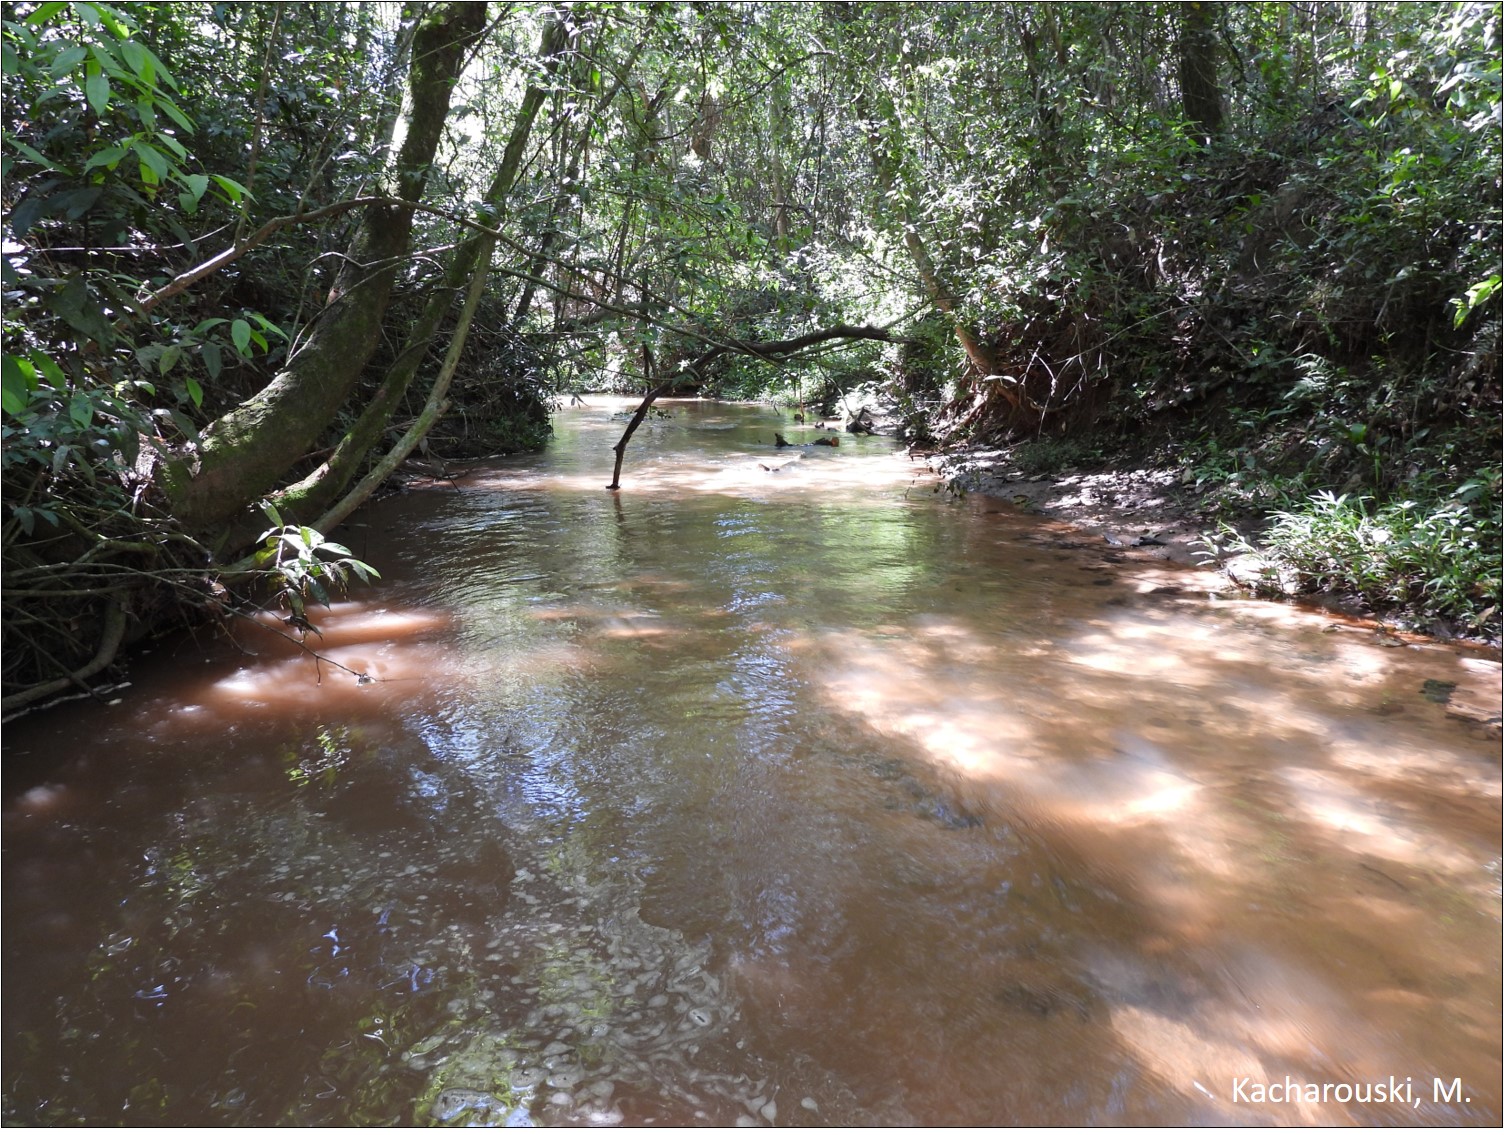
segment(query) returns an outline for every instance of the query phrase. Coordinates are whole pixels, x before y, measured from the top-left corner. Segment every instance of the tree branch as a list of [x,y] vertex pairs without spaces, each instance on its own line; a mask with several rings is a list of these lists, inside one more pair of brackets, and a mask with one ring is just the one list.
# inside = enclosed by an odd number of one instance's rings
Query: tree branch
[[620,489],[620,476],[626,447],[656,399],[681,382],[684,371],[696,371],[724,353],[737,353],[772,361],[817,344],[839,339],[874,340],[888,342],[895,341],[887,328],[840,324],[830,328],[783,340],[755,342],[731,339],[713,346],[668,378],[651,389],[637,409],[618,443],[613,448],[616,455],[612,483],[606,487],[614,492]]

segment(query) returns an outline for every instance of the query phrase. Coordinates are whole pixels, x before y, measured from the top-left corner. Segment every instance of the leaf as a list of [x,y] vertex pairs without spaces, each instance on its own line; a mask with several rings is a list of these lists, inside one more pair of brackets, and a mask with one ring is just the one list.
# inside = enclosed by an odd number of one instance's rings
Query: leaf
[[209,177],[201,174],[191,174],[183,178],[183,182],[196,202],[201,200],[209,185]]
[[[40,350],[34,350],[29,353],[29,358],[36,371],[43,375],[54,390],[61,390],[65,388],[67,380],[62,368],[49,356]],[[37,384],[33,380],[33,389]]]
[[46,168],[55,168],[55,163],[25,143],[6,133],[5,142],[24,157]]
[[78,44],[74,44],[59,52],[50,64],[48,69],[53,78],[60,78],[76,69],[79,63],[83,61],[88,55],[87,47]]
[[168,159],[159,151],[149,143],[142,141],[135,141],[132,146],[144,166],[149,166],[156,178],[148,184],[158,184],[168,177],[173,167]]
[[133,40],[126,40],[120,44],[121,56],[126,63],[142,80],[148,86],[155,86],[155,68],[152,56],[141,44]]
[[281,329],[278,325],[272,322],[262,314],[258,312],[254,312],[250,314],[261,326],[265,330],[274,334],[285,341],[289,341],[287,333]]
[[107,344],[113,340],[113,332],[111,326],[81,277],[74,277],[50,300],[49,307],[59,315],[75,329],[102,344]]
[[201,355],[210,378],[217,379],[222,371],[223,363],[221,349],[217,343],[210,342],[202,344]]
[[97,115],[103,115],[106,111],[110,102],[111,90],[108,78],[102,73],[94,73],[87,77],[85,83],[85,92],[88,103]]
[[158,371],[160,375],[166,376],[182,357],[182,347],[178,344],[172,344],[164,350],[158,361]]
[[202,387],[196,380],[191,377],[186,377],[184,381],[187,392],[195,407],[196,408],[201,408],[203,400],[204,394]]
[[156,100],[156,105],[161,109],[182,129],[187,133],[193,133],[196,128],[194,122],[178,106],[172,99],[159,95]]
[[31,385],[22,371],[20,363],[14,356],[6,355],[0,365],[0,402],[5,412],[14,416],[19,414],[28,406]]
[[34,27],[40,26],[52,18],[51,17],[67,7],[67,3],[60,0],[51,0],[40,5],[24,22],[28,25]]
[[109,147],[96,153],[89,158],[84,167],[85,171],[102,166],[110,170],[114,170],[129,151],[128,147],[118,145]]
[[243,319],[235,319],[231,327],[231,334],[232,340],[238,352],[243,356],[248,356],[247,349],[251,340],[252,330],[248,322]]
[[239,183],[227,177],[216,174],[210,177],[226,194],[233,204],[239,204],[242,198],[249,195],[249,191]]
[[94,414],[94,406],[91,398],[84,391],[79,391],[71,398],[69,406],[69,418],[81,429],[86,429],[91,424]]
[[53,198],[49,204],[49,212],[61,212],[67,221],[76,221],[91,209],[103,192],[103,186],[91,186],[66,191]]
[[169,409],[167,413],[170,419],[182,434],[196,445],[200,439],[197,428],[191,419],[174,409]]
[[188,160],[189,154],[185,147],[174,137],[168,133],[160,132],[155,136],[161,143],[181,160]]
[[159,57],[155,55],[149,47],[137,40],[131,40],[144,54],[161,82],[174,90],[178,90],[178,85],[170,72]]

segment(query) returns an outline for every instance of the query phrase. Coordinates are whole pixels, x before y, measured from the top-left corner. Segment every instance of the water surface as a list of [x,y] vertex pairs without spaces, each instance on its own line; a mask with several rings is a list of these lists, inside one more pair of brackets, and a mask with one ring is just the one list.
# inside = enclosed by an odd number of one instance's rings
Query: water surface
[[[340,535],[385,578],[315,616],[319,660],[267,629],[241,624],[231,640],[203,631],[144,667],[120,706],[75,705],[8,727],[4,874],[4,1119],[30,1124],[871,1124],[1496,1123],[1500,1122],[1500,775],[1498,742],[1449,712],[1459,700],[1497,698],[1497,662],[1439,644],[1388,645],[1369,628],[1282,606],[1211,596],[1208,577],[1130,556],[992,501],[954,500],[880,438],[776,451],[771,436],[821,437],[757,407],[672,402],[633,439],[621,494],[604,492],[622,402],[560,413],[557,439],[544,456],[507,461],[374,505]],[[1253,1102],[1250,1092],[1286,1082],[1399,1086],[1398,1102]]]

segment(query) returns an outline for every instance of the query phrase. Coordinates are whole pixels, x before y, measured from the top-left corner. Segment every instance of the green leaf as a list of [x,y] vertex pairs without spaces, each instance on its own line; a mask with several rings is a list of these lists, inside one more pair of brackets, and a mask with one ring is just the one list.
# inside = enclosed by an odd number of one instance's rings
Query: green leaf
[[111,92],[109,81],[103,73],[94,73],[87,77],[85,83],[85,92],[88,103],[97,115],[103,115],[106,111],[110,102]]
[[62,317],[76,330],[103,344],[108,344],[113,338],[113,332],[109,322],[93,297],[83,279],[75,275],[49,302],[49,307]]
[[[65,388],[67,380],[62,368],[49,356],[40,350],[34,350],[29,353],[30,362],[55,390],[61,390]],[[33,388],[37,385],[33,382]]]
[[158,371],[160,375],[166,376],[182,357],[182,347],[178,344],[172,344],[164,350],[158,361]]
[[126,63],[142,80],[148,86],[155,86],[155,68],[151,54],[139,43],[133,40],[126,40],[120,44],[122,58]]
[[89,158],[84,167],[85,171],[102,166],[110,170],[114,170],[129,151],[128,147],[118,145],[109,147],[96,153]]
[[75,221],[89,211],[103,193],[103,186],[90,186],[66,191],[52,198],[49,204],[49,211],[62,214],[67,221]]
[[218,344],[213,342],[207,342],[202,345],[201,354],[206,369],[211,379],[217,379],[222,371],[223,363],[221,350]]
[[3,409],[8,414],[17,415],[27,407],[32,386],[23,370],[23,361],[7,354],[0,362],[0,396],[3,396]]
[[288,335],[276,324],[272,322],[259,312],[254,312],[250,314],[261,326],[265,330],[274,334],[283,340],[288,341]]
[[230,178],[216,174],[211,176],[212,180],[222,189],[234,204],[239,204],[242,198],[249,195],[249,191],[239,183]]
[[94,414],[94,404],[85,391],[79,391],[72,396],[69,406],[69,415],[71,419],[79,428],[84,429],[91,424]]
[[143,165],[149,166],[156,178],[148,184],[158,184],[167,178],[173,168],[168,158],[149,143],[142,141],[135,141],[133,147]]
[[252,330],[248,322],[243,319],[236,319],[231,325],[231,334],[232,340],[238,352],[243,356],[247,356],[247,350],[251,340]]
[[209,179],[206,175],[198,174],[192,174],[184,177],[183,182],[196,202],[201,200],[209,185]]
[[46,168],[56,168],[55,163],[28,145],[16,138],[7,134],[4,139],[5,143],[13,148],[24,157]]
[[178,85],[168,69],[159,57],[155,55],[149,47],[137,40],[130,41],[137,46],[145,56],[160,82],[177,91]]
[[53,16],[68,6],[66,2],[59,0],[51,0],[40,5],[24,22],[28,25],[34,27],[40,26],[48,21]]
[[87,47],[78,44],[74,44],[59,52],[48,67],[49,71],[53,78],[60,78],[76,69],[79,63],[83,61],[88,55]]
[[174,101],[159,94],[155,104],[166,113],[184,132],[192,134],[195,130],[195,124],[177,105]]
[[191,377],[186,377],[184,381],[187,392],[195,407],[199,409],[202,405],[204,394],[202,387],[196,380]]

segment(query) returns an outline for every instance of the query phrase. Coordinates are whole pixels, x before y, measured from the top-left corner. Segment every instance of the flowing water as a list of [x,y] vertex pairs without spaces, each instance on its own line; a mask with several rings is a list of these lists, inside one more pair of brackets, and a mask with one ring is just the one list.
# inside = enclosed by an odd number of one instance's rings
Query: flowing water
[[1209,594],[1207,576],[1126,555],[992,501],[953,499],[878,438],[774,451],[772,430],[814,439],[757,407],[676,403],[637,434],[620,495],[604,491],[619,402],[558,414],[558,437],[544,456],[504,462],[373,505],[342,537],[385,577],[315,616],[318,660],[263,627],[241,623],[232,642],[204,631],[143,666],[120,705],[73,705],[8,727],[4,873],[4,1119],[25,1124],[776,1124],[1500,1123],[1500,772],[1498,739],[1451,714],[1465,700],[1497,698],[1498,665],[1475,651],[1391,640],[1329,616]]

